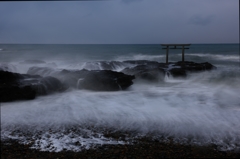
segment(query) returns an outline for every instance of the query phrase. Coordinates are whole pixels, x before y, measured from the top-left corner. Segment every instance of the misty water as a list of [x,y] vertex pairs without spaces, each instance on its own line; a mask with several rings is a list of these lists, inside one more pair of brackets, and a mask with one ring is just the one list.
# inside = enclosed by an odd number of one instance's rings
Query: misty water
[[[185,60],[197,62],[209,62],[218,68],[215,70],[188,74],[187,79],[176,79],[166,76],[164,81],[152,82],[133,80],[134,84],[126,90],[113,92],[100,92],[85,90],[69,89],[64,92],[44,96],[40,96],[33,100],[1,103],[1,140],[13,139],[26,144],[31,143],[33,148],[45,151],[60,151],[64,149],[76,151],[104,144],[130,144],[139,137],[148,136],[165,142],[171,139],[182,144],[217,145],[220,150],[240,150],[240,85],[239,44],[200,45],[194,44],[186,52]],[[0,45],[0,68],[19,73],[26,73],[31,66],[48,67],[56,70],[65,69],[74,70],[78,69],[99,70],[104,69],[98,61],[150,60],[161,62],[165,62],[165,50],[162,50],[161,45]],[[176,51],[170,50],[169,61],[181,61],[181,56],[180,50]],[[113,71],[118,71],[131,66],[125,65],[112,66]],[[113,138],[110,134],[116,132],[124,134],[125,138]],[[31,62],[25,60],[32,60]]]

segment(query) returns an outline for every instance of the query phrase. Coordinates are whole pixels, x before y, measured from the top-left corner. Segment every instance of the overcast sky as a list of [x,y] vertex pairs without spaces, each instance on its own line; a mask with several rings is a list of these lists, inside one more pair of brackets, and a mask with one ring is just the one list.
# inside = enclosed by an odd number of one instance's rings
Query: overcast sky
[[0,43],[42,43],[46,44],[50,43],[71,44],[148,44],[171,43],[239,43],[239,0],[108,0],[106,1],[64,1],[52,2],[48,1],[42,2],[0,2]]

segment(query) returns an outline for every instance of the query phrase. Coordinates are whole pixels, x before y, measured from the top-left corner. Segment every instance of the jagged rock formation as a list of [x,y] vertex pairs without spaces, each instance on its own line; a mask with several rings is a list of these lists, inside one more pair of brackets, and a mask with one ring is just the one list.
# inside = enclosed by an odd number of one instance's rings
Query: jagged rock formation
[[[26,100],[33,99],[39,95],[45,95],[50,94],[56,92],[61,92],[65,90],[70,87],[77,89],[84,89],[96,91],[113,91],[124,90],[133,84],[133,79],[143,79],[149,81],[155,82],[164,81],[165,75],[170,75],[174,78],[182,77],[181,78],[187,77],[188,73],[206,71],[217,68],[211,64],[207,62],[203,63],[196,63],[189,61],[181,62],[172,62],[168,64],[163,63],[159,63],[155,61],[139,60],[132,60],[130,61],[125,61],[121,62],[117,61],[105,62],[96,62],[98,65],[90,64],[89,65],[97,66],[101,66],[101,69],[105,68],[107,70],[89,70],[85,69],[79,70],[59,70],[51,68],[45,67],[33,67],[29,68],[27,74],[22,74],[10,72],[8,71],[14,70],[14,67],[9,65],[1,65],[0,74],[0,101],[5,102],[17,100]],[[120,72],[113,71],[117,66],[118,70],[121,66],[123,68]]]
[[99,91],[112,91],[123,90],[127,88],[134,83],[132,81],[135,77],[131,75],[127,75],[121,72],[117,72],[109,70],[92,70],[90,71],[85,69],[81,70],[56,70],[44,67],[31,67],[28,72],[28,74],[35,75],[48,76],[52,76],[58,79],[65,85],[69,87],[71,87],[79,89],[85,89]]
[[28,100],[33,99],[38,95],[46,95],[55,92],[63,91],[65,89],[61,82],[57,79],[53,77],[42,77],[38,75],[33,75],[14,73],[0,70],[0,102],[6,102],[18,100]]

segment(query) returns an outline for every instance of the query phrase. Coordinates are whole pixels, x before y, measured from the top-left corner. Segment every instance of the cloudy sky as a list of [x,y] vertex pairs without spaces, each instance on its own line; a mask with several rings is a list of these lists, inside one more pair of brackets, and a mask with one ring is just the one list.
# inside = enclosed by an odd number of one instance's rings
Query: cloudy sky
[[46,44],[50,43],[71,44],[148,44],[171,43],[239,43],[239,0],[107,0],[105,1],[60,1],[56,2],[52,1],[39,2],[0,2],[0,43],[35,43]]

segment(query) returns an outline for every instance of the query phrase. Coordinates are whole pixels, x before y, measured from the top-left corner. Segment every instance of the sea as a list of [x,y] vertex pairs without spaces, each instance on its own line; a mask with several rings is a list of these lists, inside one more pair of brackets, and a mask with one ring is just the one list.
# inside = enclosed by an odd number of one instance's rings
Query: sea
[[[195,73],[189,73],[185,79],[176,79],[171,76],[165,76],[164,81],[150,82],[133,80],[133,84],[127,90],[113,91],[100,91],[80,90],[71,88],[61,93],[55,93],[44,96],[38,96],[34,100],[7,102],[1,103],[1,141],[15,140],[22,144],[30,144],[31,148],[43,151],[57,152],[66,150],[77,151],[94,148],[104,145],[131,144],[135,143],[141,138],[146,136],[155,141],[164,142],[171,141],[182,144],[205,145],[215,145],[220,151],[240,151],[240,64],[239,43],[235,44],[192,44],[185,51],[185,61],[202,62],[209,62],[218,68],[213,70]],[[72,44],[0,44],[0,69],[17,73],[26,74],[29,68],[34,66],[43,67],[49,67],[55,69],[79,70],[83,69],[92,70],[102,70],[101,61],[109,62],[113,61],[140,60],[147,60],[165,63],[166,59],[166,52],[160,44]],[[182,61],[182,50],[169,50],[169,62]],[[119,72],[130,65],[112,65],[111,70]]]

